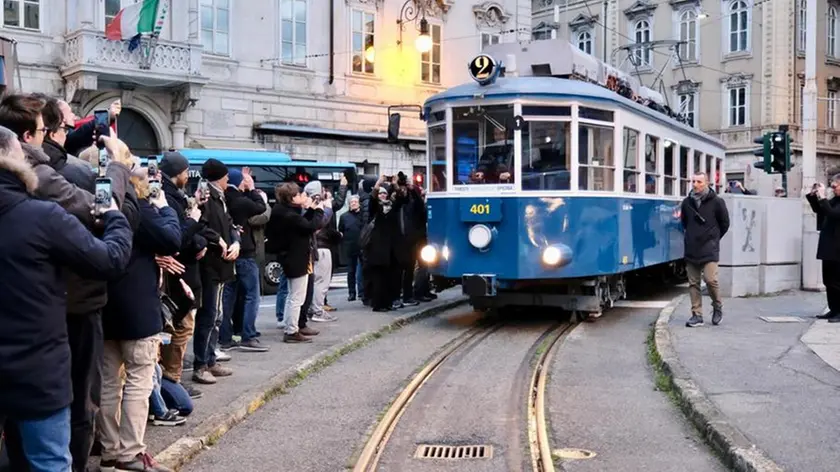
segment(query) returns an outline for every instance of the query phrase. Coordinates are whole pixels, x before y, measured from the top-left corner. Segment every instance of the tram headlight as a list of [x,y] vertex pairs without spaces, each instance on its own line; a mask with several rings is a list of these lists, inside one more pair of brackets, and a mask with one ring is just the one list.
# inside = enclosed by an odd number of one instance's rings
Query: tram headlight
[[561,262],[562,258],[562,253],[560,249],[554,246],[549,246],[543,250],[542,256],[542,260],[544,264],[552,266],[556,266]]
[[426,245],[421,249],[420,256],[421,260],[426,263],[429,264],[436,262],[438,255],[437,250],[434,246],[430,245]]
[[478,249],[484,249],[489,245],[492,240],[492,232],[490,228],[483,224],[477,224],[470,228],[468,235],[468,240],[472,246]]

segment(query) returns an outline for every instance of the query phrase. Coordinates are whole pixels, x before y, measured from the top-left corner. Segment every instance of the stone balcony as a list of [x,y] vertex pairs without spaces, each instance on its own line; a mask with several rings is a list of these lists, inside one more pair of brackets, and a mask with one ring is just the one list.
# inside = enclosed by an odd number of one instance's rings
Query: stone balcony
[[84,101],[84,95],[102,88],[147,88],[190,89],[188,96],[197,95],[201,87],[209,80],[201,75],[202,61],[202,45],[159,40],[151,47],[144,41],[133,51],[129,51],[129,41],[113,41],[106,39],[102,31],[82,29],[66,35],[64,62],[60,69],[62,77],[67,81],[66,99],[75,102]]

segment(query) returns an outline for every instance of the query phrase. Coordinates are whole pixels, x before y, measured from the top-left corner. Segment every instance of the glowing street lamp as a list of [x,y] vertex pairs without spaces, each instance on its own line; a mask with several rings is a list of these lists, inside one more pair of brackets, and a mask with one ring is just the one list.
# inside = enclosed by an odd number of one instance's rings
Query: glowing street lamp
[[424,17],[420,23],[420,34],[415,41],[415,45],[417,49],[420,53],[426,53],[430,51],[432,47],[432,39],[429,33],[429,27],[428,22]]
[[430,34],[429,22],[426,19],[427,13],[434,14],[434,12],[446,12],[448,7],[440,5],[440,0],[406,0],[401,10],[397,23],[399,27],[399,39],[397,45],[403,46],[402,34],[405,28],[405,24],[409,22],[415,22],[419,35],[415,41],[415,47],[421,53],[427,53],[433,48],[433,41]]

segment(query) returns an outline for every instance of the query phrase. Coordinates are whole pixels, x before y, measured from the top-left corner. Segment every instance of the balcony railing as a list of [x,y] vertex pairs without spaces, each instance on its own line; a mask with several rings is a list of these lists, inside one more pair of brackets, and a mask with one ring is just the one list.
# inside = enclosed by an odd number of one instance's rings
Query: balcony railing
[[202,47],[198,45],[159,40],[150,53],[145,43],[133,51],[129,51],[129,41],[113,41],[106,39],[102,31],[80,30],[68,35],[66,39],[65,62],[63,69],[69,72],[74,72],[81,69],[101,69],[102,73],[117,74],[132,74],[142,70],[150,73],[171,76],[201,76]]

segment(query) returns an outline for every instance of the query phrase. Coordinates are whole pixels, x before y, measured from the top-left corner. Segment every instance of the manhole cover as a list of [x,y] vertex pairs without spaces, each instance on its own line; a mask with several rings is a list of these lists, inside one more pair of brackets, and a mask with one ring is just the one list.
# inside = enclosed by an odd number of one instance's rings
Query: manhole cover
[[558,449],[553,451],[553,456],[556,458],[568,460],[573,460],[590,459],[596,456],[596,453],[582,449],[570,448],[564,449]]
[[802,318],[793,316],[763,316],[758,318],[762,320],[769,323],[800,323],[805,321]]
[[419,445],[413,457],[421,459],[447,459],[451,460],[472,459],[483,459],[492,458],[493,452],[493,447],[488,445],[474,445],[458,446],[436,445]]

